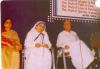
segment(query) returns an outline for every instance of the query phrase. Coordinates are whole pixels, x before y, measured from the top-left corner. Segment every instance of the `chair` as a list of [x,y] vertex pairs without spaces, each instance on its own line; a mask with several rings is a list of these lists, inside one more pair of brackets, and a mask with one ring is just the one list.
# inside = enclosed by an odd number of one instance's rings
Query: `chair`
[[54,49],[52,48],[49,50],[51,51],[52,61],[52,69],[56,69],[55,66],[55,60]]
[[63,48],[58,48],[57,53],[56,65],[56,69],[59,69],[57,67],[59,58],[63,57],[61,58],[63,58],[64,69],[68,69],[66,65],[66,57],[69,58],[70,58],[70,55],[69,54],[71,53],[67,52],[65,53]]

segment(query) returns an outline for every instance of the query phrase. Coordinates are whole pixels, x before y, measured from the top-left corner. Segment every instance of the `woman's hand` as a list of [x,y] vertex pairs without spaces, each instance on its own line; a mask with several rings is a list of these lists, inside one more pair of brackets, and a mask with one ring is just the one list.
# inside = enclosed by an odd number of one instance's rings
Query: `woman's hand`
[[5,45],[11,48],[15,48],[9,43],[4,41],[1,41],[2,45],[3,43],[2,48],[3,46],[4,45]]
[[45,49],[46,48],[50,48],[48,46],[48,44],[44,44]]
[[35,46],[37,48],[41,47],[41,44],[40,43],[36,43]]
[[22,46],[20,45],[16,45],[16,49],[20,51],[21,49],[22,51]]

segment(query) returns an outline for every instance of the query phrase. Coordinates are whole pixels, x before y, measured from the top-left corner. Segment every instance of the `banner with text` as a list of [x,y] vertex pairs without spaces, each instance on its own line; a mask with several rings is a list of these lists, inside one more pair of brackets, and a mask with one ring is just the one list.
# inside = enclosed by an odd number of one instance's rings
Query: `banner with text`
[[53,2],[54,4],[55,2],[55,6],[53,3],[53,11],[53,16],[64,17],[68,16],[73,17],[77,17],[75,18],[79,17],[77,18],[83,18],[96,19],[97,17],[97,9],[95,5],[95,0],[53,0]]

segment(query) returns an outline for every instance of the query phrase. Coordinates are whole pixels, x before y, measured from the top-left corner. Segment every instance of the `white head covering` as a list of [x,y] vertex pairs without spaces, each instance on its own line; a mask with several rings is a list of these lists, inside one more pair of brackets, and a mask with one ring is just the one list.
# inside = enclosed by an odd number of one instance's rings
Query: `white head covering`
[[[44,24],[45,28],[43,32],[42,33],[47,35],[47,33],[45,29],[46,29],[46,26],[44,21],[40,21],[36,22],[36,23],[33,27],[28,33],[25,40],[25,47],[27,47],[28,45],[28,47],[32,46],[34,41],[36,37],[37,36],[40,34],[37,32],[37,31],[36,28],[37,25],[40,24]],[[36,35],[36,33],[38,33],[38,34]]]
[[36,30],[36,26],[40,24],[44,24],[45,28],[43,32],[41,33],[45,33],[46,31],[45,32],[46,26],[46,25],[44,21],[40,21],[36,22],[36,23],[33,27],[28,33],[28,34],[32,34],[34,32],[38,32]]

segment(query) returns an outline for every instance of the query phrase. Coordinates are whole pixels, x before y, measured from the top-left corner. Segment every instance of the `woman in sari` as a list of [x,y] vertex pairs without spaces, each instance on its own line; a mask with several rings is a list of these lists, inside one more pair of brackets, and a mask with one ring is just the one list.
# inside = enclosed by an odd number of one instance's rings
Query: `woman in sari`
[[38,21],[34,26],[28,33],[25,40],[25,58],[26,56],[25,63],[24,67],[25,66],[24,68],[27,69],[51,69],[51,53],[49,49],[51,48],[51,45],[47,32],[45,31],[46,27],[45,22],[41,21]]
[[67,19],[64,23],[64,30],[63,31],[59,33],[57,41],[57,47],[62,47],[64,51],[64,53],[70,52],[69,53],[71,54],[68,54],[72,57],[71,58],[72,63],[76,69],[85,69],[93,62],[94,58],[94,57],[91,51],[85,43],[81,40],[79,38],[76,32],[71,30],[71,24],[70,19]]
[[2,49],[2,68],[5,69],[19,69],[20,67],[19,68],[20,62],[20,55],[19,51],[21,50],[21,46],[22,46],[19,39],[18,35],[16,31],[12,30],[12,23],[11,18],[10,20],[9,18],[5,20],[4,23],[4,28],[1,34],[1,39],[2,37],[1,41]]

